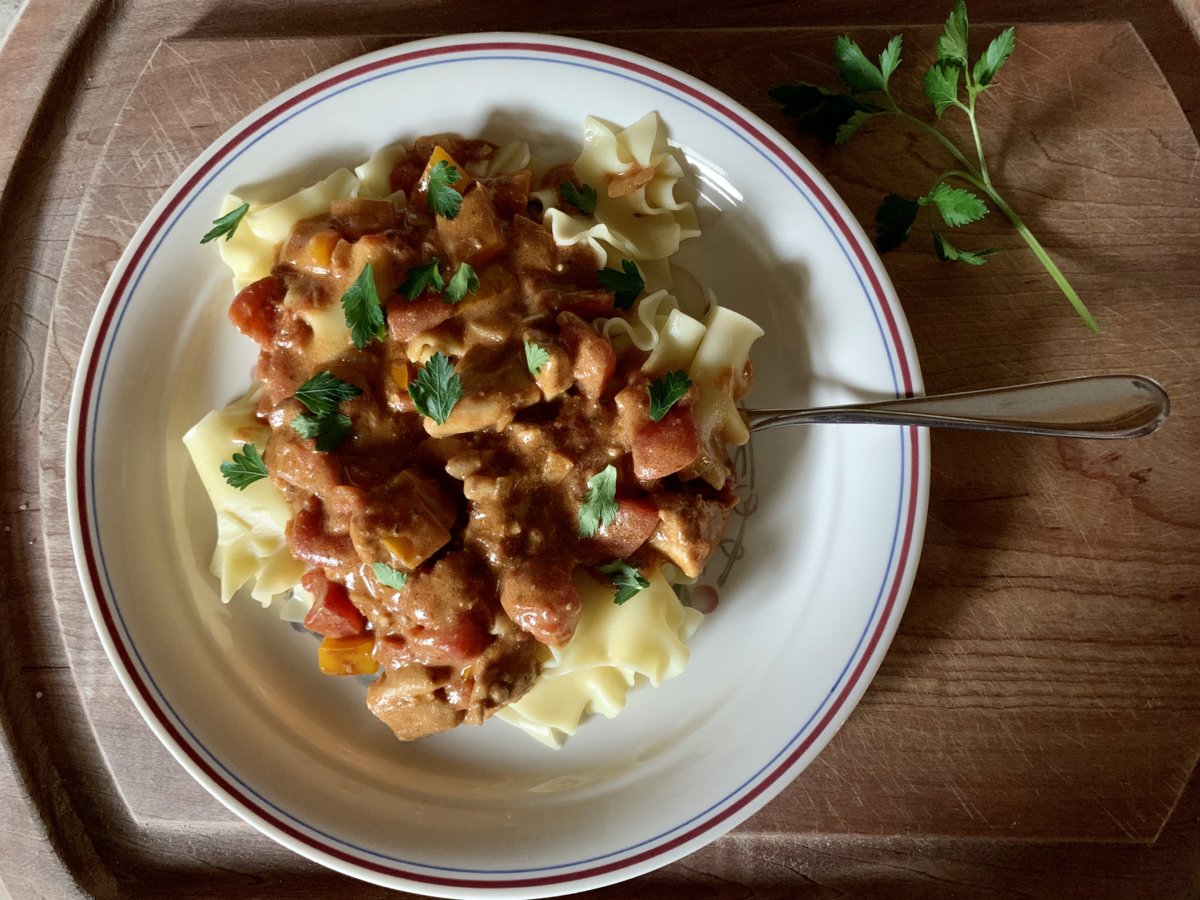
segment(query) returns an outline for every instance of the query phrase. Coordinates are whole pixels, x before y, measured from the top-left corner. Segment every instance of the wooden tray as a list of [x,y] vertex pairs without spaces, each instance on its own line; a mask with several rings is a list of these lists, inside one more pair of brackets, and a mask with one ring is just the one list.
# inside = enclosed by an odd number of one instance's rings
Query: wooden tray
[[[1200,890],[1200,783],[1194,774],[1200,743],[1200,422],[1200,329],[1195,312],[1200,276],[1200,73],[1195,5],[1018,3],[972,2],[976,23],[1019,23],[1017,52],[981,115],[996,178],[1105,325],[1102,337],[1091,337],[1017,238],[993,216],[973,227],[964,243],[1011,248],[978,271],[937,262],[921,237],[886,260],[912,326],[930,393],[1101,371],[1146,371],[1167,385],[1176,409],[1165,430],[1143,442],[1115,444],[936,434],[929,528],[917,585],[893,649],[862,704],[816,763],[767,809],[701,853],[597,897],[793,896],[839,891],[860,895],[1195,896]],[[67,535],[62,469],[67,400],[85,329],[114,262],[150,205],[202,148],[257,104],[306,76],[364,51],[424,34],[501,28],[568,32],[650,54],[712,83],[792,135],[765,89],[795,77],[835,83],[828,61],[834,35],[849,30],[870,50],[902,26],[912,96],[948,3],[848,10],[835,5],[678,3],[650,8],[634,3],[569,11],[544,1],[504,12],[413,3],[193,3],[150,2],[77,6],[34,0],[0,53],[0,80],[15,97],[0,128],[0,191],[10,250],[0,262],[0,318],[4,483],[0,496],[5,554],[0,625],[10,644],[0,659],[0,882],[16,896],[383,895],[286,852],[225,811],[177,766],[138,717],[108,665],[82,603]],[[922,193],[946,165],[935,147],[888,125],[833,151],[796,139],[866,224],[884,192]],[[980,41],[998,27],[976,25]]]

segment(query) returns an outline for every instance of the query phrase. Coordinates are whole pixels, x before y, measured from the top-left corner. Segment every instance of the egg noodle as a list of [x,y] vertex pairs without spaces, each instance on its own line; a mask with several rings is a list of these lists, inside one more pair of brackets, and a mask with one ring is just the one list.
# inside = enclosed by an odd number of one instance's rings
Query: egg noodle
[[[591,117],[585,119],[581,154],[569,167],[576,182],[596,188],[594,212],[563,202],[557,184],[562,172],[534,159],[526,142],[516,140],[462,164],[464,177],[493,185],[515,173],[531,172],[530,208],[541,210],[541,225],[563,253],[591,252],[598,268],[619,271],[633,262],[645,285],[633,307],[590,318],[590,326],[611,345],[618,358],[637,357],[646,379],[684,371],[693,389],[687,399],[699,447],[685,474],[715,490],[731,491],[726,444],[746,444],[749,434],[735,401],[747,385],[749,346],[764,332],[752,321],[710,300],[673,293],[676,281],[687,282],[669,263],[681,242],[701,235],[695,208],[679,196],[685,169],[655,112],[622,129]],[[650,543],[660,564],[644,567],[646,586],[620,605],[614,602],[614,585],[592,567],[578,565],[569,576],[580,606],[572,637],[562,643],[543,641],[536,646],[537,681],[492,712],[549,747],[560,747],[590,712],[613,718],[624,708],[629,690],[641,682],[656,686],[682,672],[690,655],[686,643],[704,616],[681,602],[672,584],[698,578],[705,556],[670,534],[672,519],[663,512]],[[272,428],[278,425],[259,386],[225,408],[210,412],[183,437],[216,514],[217,540],[211,567],[225,604],[244,587],[263,606],[276,605],[287,619],[303,620],[315,598],[302,578],[314,565],[292,554],[301,525],[277,474]],[[239,292],[277,274],[302,222],[325,216],[345,200],[390,201],[401,213],[412,203],[412,190],[396,189],[395,172],[413,152],[400,144],[383,148],[354,170],[345,168],[275,203],[251,203],[233,234],[217,244]],[[342,305],[309,303],[295,313],[311,333],[306,351],[315,363],[334,365],[354,354],[355,342]],[[458,360],[471,351],[471,326],[455,332],[438,322],[407,337],[400,363],[417,372],[438,356]],[[466,400],[443,425],[425,420],[426,433],[447,440],[482,430],[516,429],[508,415],[475,411],[490,418],[466,423]],[[221,464],[250,444],[265,458],[272,474],[238,490],[221,475]],[[486,297],[496,279],[481,267],[479,297]],[[220,213],[235,213],[246,201],[230,195]],[[462,488],[471,500],[475,476],[465,474]],[[390,571],[413,574],[422,563],[411,568],[397,564]],[[351,574],[348,588],[371,579]],[[370,614],[371,624],[378,632],[382,619]],[[383,283],[380,295],[387,297],[394,285]]]

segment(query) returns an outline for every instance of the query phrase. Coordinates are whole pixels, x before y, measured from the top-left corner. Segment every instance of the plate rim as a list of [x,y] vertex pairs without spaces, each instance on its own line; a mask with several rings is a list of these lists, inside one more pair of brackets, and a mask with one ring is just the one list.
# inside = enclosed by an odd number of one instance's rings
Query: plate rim
[[910,332],[891,281],[857,221],[823,176],[781,135],[738,102],[700,80],[646,56],[596,42],[550,35],[512,32],[485,32],[429,38],[379,49],[318,72],[262,104],[218,137],[173,181],[136,230],[110,276],[90,324],[73,385],[67,431],[67,498],[72,545],[85,600],[103,647],[127,694],[163,745],[206,790],[237,815],[292,850],[346,874],[385,885],[464,896],[496,895],[518,889],[541,896],[583,890],[641,875],[681,857],[714,840],[764,806],[803,770],[802,757],[820,752],[855,708],[891,643],[909,595],[919,559],[927,511],[929,480],[929,442],[927,429],[905,428],[902,455],[909,469],[901,486],[903,545],[880,590],[888,593],[867,645],[852,658],[853,671],[819,719],[806,738],[766,767],[771,771],[730,802],[746,785],[697,818],[705,820],[650,848],[607,862],[561,864],[578,868],[555,874],[489,878],[456,878],[371,863],[319,843],[256,806],[193,752],[138,674],[138,666],[115,636],[116,626],[96,590],[100,586],[89,519],[85,466],[93,452],[84,444],[97,410],[93,393],[101,351],[120,302],[135,290],[139,263],[160,228],[216,164],[265,126],[294,106],[363,75],[416,59],[473,52],[520,52],[580,57],[601,65],[629,70],[687,95],[722,114],[776,156],[822,205],[842,233],[838,242],[851,251],[870,284],[869,296],[886,321],[885,346],[897,355],[892,369],[900,390],[909,395],[921,392],[921,374]]

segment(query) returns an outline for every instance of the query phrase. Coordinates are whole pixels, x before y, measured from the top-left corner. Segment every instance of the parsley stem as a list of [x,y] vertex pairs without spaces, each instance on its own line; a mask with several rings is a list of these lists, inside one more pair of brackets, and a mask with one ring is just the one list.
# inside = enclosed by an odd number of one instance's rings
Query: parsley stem
[[969,172],[975,173],[975,167],[949,138],[934,126],[896,106],[893,101],[894,113],[915,127],[932,136]]
[[991,183],[984,155],[980,132],[978,127],[975,109],[978,92],[972,81],[969,69],[965,69],[964,74],[968,87],[968,103],[966,111],[977,153],[979,164],[979,171],[983,182],[990,188]]
[[967,181],[986,194],[995,206],[1006,218],[1026,243],[1082,319],[1093,332],[1099,334],[1101,329],[1097,321],[1088,309],[1065,275],[1054,261],[1041,243],[999,193],[981,176],[969,171],[953,170],[945,173],[945,176],[960,178]]

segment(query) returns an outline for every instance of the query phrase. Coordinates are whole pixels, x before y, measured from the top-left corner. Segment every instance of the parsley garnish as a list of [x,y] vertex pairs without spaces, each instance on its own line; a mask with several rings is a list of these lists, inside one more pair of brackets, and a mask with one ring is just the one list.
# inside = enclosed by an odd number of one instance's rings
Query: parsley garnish
[[614,294],[614,303],[617,308],[624,309],[631,307],[645,286],[644,281],[637,266],[630,259],[626,259],[621,262],[622,270],[607,268],[599,270],[599,279],[604,288]]
[[447,357],[436,351],[421,369],[414,380],[408,387],[409,393],[418,411],[440,425],[445,423],[457,402],[462,398],[463,394],[460,377],[456,374]]
[[376,579],[382,584],[393,589],[398,590],[402,589],[406,584],[408,577],[406,573],[401,572],[382,562],[377,562],[373,564],[373,571]]
[[404,281],[398,289],[405,299],[411,301],[415,299],[428,289],[440,293],[444,286],[444,280],[439,268],[439,259],[435,256],[429,263],[411,267]]
[[322,371],[310,378],[296,390],[294,396],[304,404],[311,412],[319,415],[337,411],[340,402],[359,396],[362,392],[358,387],[341,380],[328,371]]
[[315,439],[315,446],[318,451],[325,452],[336,450],[348,436],[352,426],[351,418],[341,413],[334,412],[330,413],[318,414],[307,413],[299,415],[292,419],[291,426],[303,439]]
[[239,490],[243,490],[249,485],[268,476],[266,464],[253,444],[244,443],[241,452],[235,452],[230,460],[223,461],[220,465],[220,471],[229,485]]
[[684,370],[675,370],[668,373],[661,378],[653,380],[647,388],[650,401],[649,415],[651,420],[657,422],[661,420],[676,402],[685,395],[691,385],[691,381]]
[[596,190],[589,185],[585,184],[580,188],[576,188],[572,182],[562,182],[559,186],[559,192],[563,200],[573,205],[586,215],[594,215],[598,195]]
[[385,337],[387,331],[384,313],[376,287],[372,264],[367,263],[353,284],[342,296],[340,301],[344,312],[346,325],[350,328],[353,342],[356,348],[362,349],[372,341]]
[[528,370],[535,377],[539,374],[541,370],[549,361],[549,353],[539,345],[529,341],[525,341],[524,346],[525,358]]
[[250,203],[246,202],[222,216],[212,221],[213,227],[201,239],[202,244],[210,242],[220,237],[224,236],[227,241],[231,239],[250,207]]
[[608,576],[616,591],[613,602],[617,605],[622,605],[642,590],[649,587],[649,582],[641,575],[639,570],[620,559],[616,559],[605,565],[598,567],[598,571]]
[[458,304],[468,293],[475,294],[479,287],[479,279],[473,267],[465,262],[460,264],[458,269],[446,285],[443,295],[443,302]]
[[[878,117],[896,118],[934,139],[954,159],[955,167],[939,175],[932,190],[915,201],[889,193],[876,213],[876,243],[881,252],[896,248],[906,240],[921,208],[925,207],[935,250],[941,259],[980,266],[994,250],[966,251],[952,247],[933,222],[932,209],[936,208],[945,226],[953,228],[978,219],[988,211],[984,198],[1012,224],[1087,326],[1098,333],[1100,327],[1071,284],[1034,235],[996,189],[989,172],[977,122],[977,99],[991,87],[1015,48],[1015,30],[1009,27],[992,40],[972,66],[969,61],[968,18],[964,0],[956,0],[937,42],[936,59],[923,76],[924,93],[938,121],[951,108],[959,109],[967,118],[974,145],[963,149],[941,130],[940,121],[929,122],[901,108],[890,91],[889,82],[900,63],[902,35],[892,37],[875,64],[850,37],[839,37],[834,44],[834,59],[847,93],[800,82],[776,87],[769,92],[801,131],[837,145],[849,140],[866,122]],[[973,190],[949,187],[947,180],[963,182]]]
[[588,489],[579,512],[579,537],[592,538],[600,527],[614,521],[618,510],[618,505],[615,499],[617,472],[613,465],[609,464],[602,470],[590,478],[587,483]]
[[462,195],[451,186],[458,182],[462,176],[458,169],[443,158],[434,166],[429,175],[427,189],[427,203],[430,210],[435,214],[447,219],[455,219],[461,209]]

